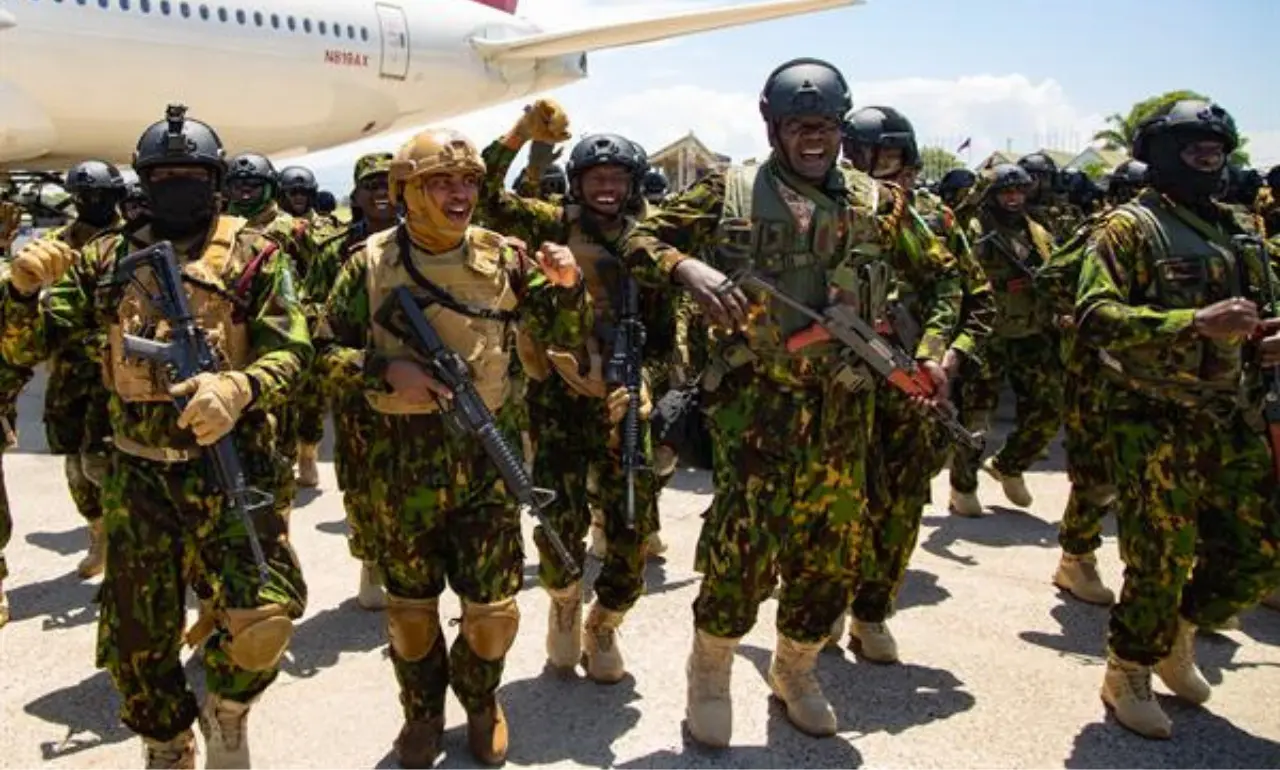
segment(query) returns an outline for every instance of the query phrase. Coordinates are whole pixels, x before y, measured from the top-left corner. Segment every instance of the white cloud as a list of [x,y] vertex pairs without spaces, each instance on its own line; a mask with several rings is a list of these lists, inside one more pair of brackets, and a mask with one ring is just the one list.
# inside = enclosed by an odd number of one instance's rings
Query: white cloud
[[1265,172],[1273,166],[1280,165],[1280,130],[1267,130],[1252,132],[1246,129],[1242,129],[1241,133],[1249,138],[1249,142],[1245,149],[1250,154],[1252,166]]

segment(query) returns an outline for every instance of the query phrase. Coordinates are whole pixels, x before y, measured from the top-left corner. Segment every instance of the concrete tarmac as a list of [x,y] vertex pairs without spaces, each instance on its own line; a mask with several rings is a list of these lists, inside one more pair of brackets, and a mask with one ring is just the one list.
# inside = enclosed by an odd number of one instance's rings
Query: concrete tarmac
[[[1058,554],[1056,531],[1068,490],[1060,448],[1027,478],[1036,500],[1029,511],[1014,510],[985,475],[979,493],[992,514],[980,520],[961,519],[930,509],[892,627],[905,663],[887,667],[859,661],[848,651],[822,655],[819,676],[841,722],[839,736],[817,740],[796,732],[769,697],[765,677],[774,641],[775,601],[763,604],[758,623],[739,648],[734,670],[735,748],[717,752],[697,747],[684,729],[685,663],[692,634],[691,609],[700,576],[691,569],[701,513],[710,501],[709,474],[683,470],[661,501],[664,536],[671,550],[647,569],[648,590],[623,627],[621,645],[631,674],[614,687],[544,673],[547,602],[531,562],[519,601],[524,619],[499,692],[511,723],[511,766],[722,767],[1280,767],[1280,614],[1261,608],[1245,614],[1241,631],[1200,635],[1198,656],[1214,696],[1204,709],[1184,705],[1155,685],[1174,724],[1174,739],[1158,743],[1133,736],[1108,717],[1100,700],[1107,612],[1064,597],[1050,582]],[[106,673],[94,668],[97,580],[82,583],[73,573],[88,537],[66,491],[61,459],[44,454],[37,385],[22,403],[21,446],[3,458],[17,528],[7,553],[12,575],[6,583],[15,617],[0,633],[0,767],[140,767],[140,741],[117,720],[118,697]],[[293,537],[311,596],[281,673],[249,718],[254,761],[258,767],[395,767],[391,744],[402,723],[381,614],[363,611],[354,602],[358,565],[347,553],[342,507],[329,462],[323,464],[320,490],[303,490],[293,517]],[[475,767],[466,747],[464,712],[450,694],[442,767]],[[1100,558],[1105,579],[1118,590],[1121,575],[1112,522]],[[946,474],[935,480],[934,499],[945,506]],[[442,616],[458,618],[456,599],[446,593]],[[186,668],[197,688],[202,675],[197,661]]]

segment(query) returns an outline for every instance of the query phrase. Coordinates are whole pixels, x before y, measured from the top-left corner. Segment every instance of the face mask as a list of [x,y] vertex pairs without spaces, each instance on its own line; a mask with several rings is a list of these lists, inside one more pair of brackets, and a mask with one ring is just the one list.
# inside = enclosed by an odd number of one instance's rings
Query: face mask
[[96,228],[105,228],[115,221],[116,211],[113,201],[99,193],[91,193],[80,197],[76,200],[77,220]]
[[236,216],[251,218],[265,211],[273,201],[269,185],[255,198],[247,200],[230,201],[227,205],[228,212]]
[[450,220],[427,192],[424,184],[411,184],[404,189],[403,199],[408,211],[405,222],[412,240],[429,251],[437,254],[452,250],[461,243],[468,225],[459,226]]
[[1152,161],[1149,167],[1152,184],[1161,192],[1180,202],[1193,205],[1209,203],[1211,197],[1220,193],[1227,179],[1228,172],[1226,164],[1219,171],[1209,172],[1200,171],[1187,165],[1181,158],[1182,143],[1172,136],[1162,136],[1152,143]]
[[205,180],[177,177],[161,180],[149,185],[150,208],[153,228],[163,235],[175,237],[187,236],[207,227],[214,217],[217,209],[215,192],[211,183]]

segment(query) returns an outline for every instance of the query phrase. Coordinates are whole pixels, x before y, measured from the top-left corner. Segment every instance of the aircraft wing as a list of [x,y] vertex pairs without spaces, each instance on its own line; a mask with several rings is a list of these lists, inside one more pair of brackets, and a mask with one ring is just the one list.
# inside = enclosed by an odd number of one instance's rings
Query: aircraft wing
[[474,38],[470,41],[484,58],[495,61],[530,60],[646,43],[673,37],[842,7],[863,4],[866,0],[769,0],[750,4],[684,11],[659,18],[610,23],[572,30],[551,32],[503,40]]

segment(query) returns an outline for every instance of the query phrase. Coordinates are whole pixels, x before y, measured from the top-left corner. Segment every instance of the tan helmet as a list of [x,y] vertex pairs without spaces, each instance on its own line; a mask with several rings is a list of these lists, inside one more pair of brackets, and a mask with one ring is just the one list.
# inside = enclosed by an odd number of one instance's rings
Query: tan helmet
[[415,178],[442,172],[472,172],[483,176],[486,172],[486,166],[476,146],[460,132],[445,128],[433,128],[415,135],[399,148],[391,162],[389,169],[390,197],[393,204],[401,200],[400,192],[405,184]]

